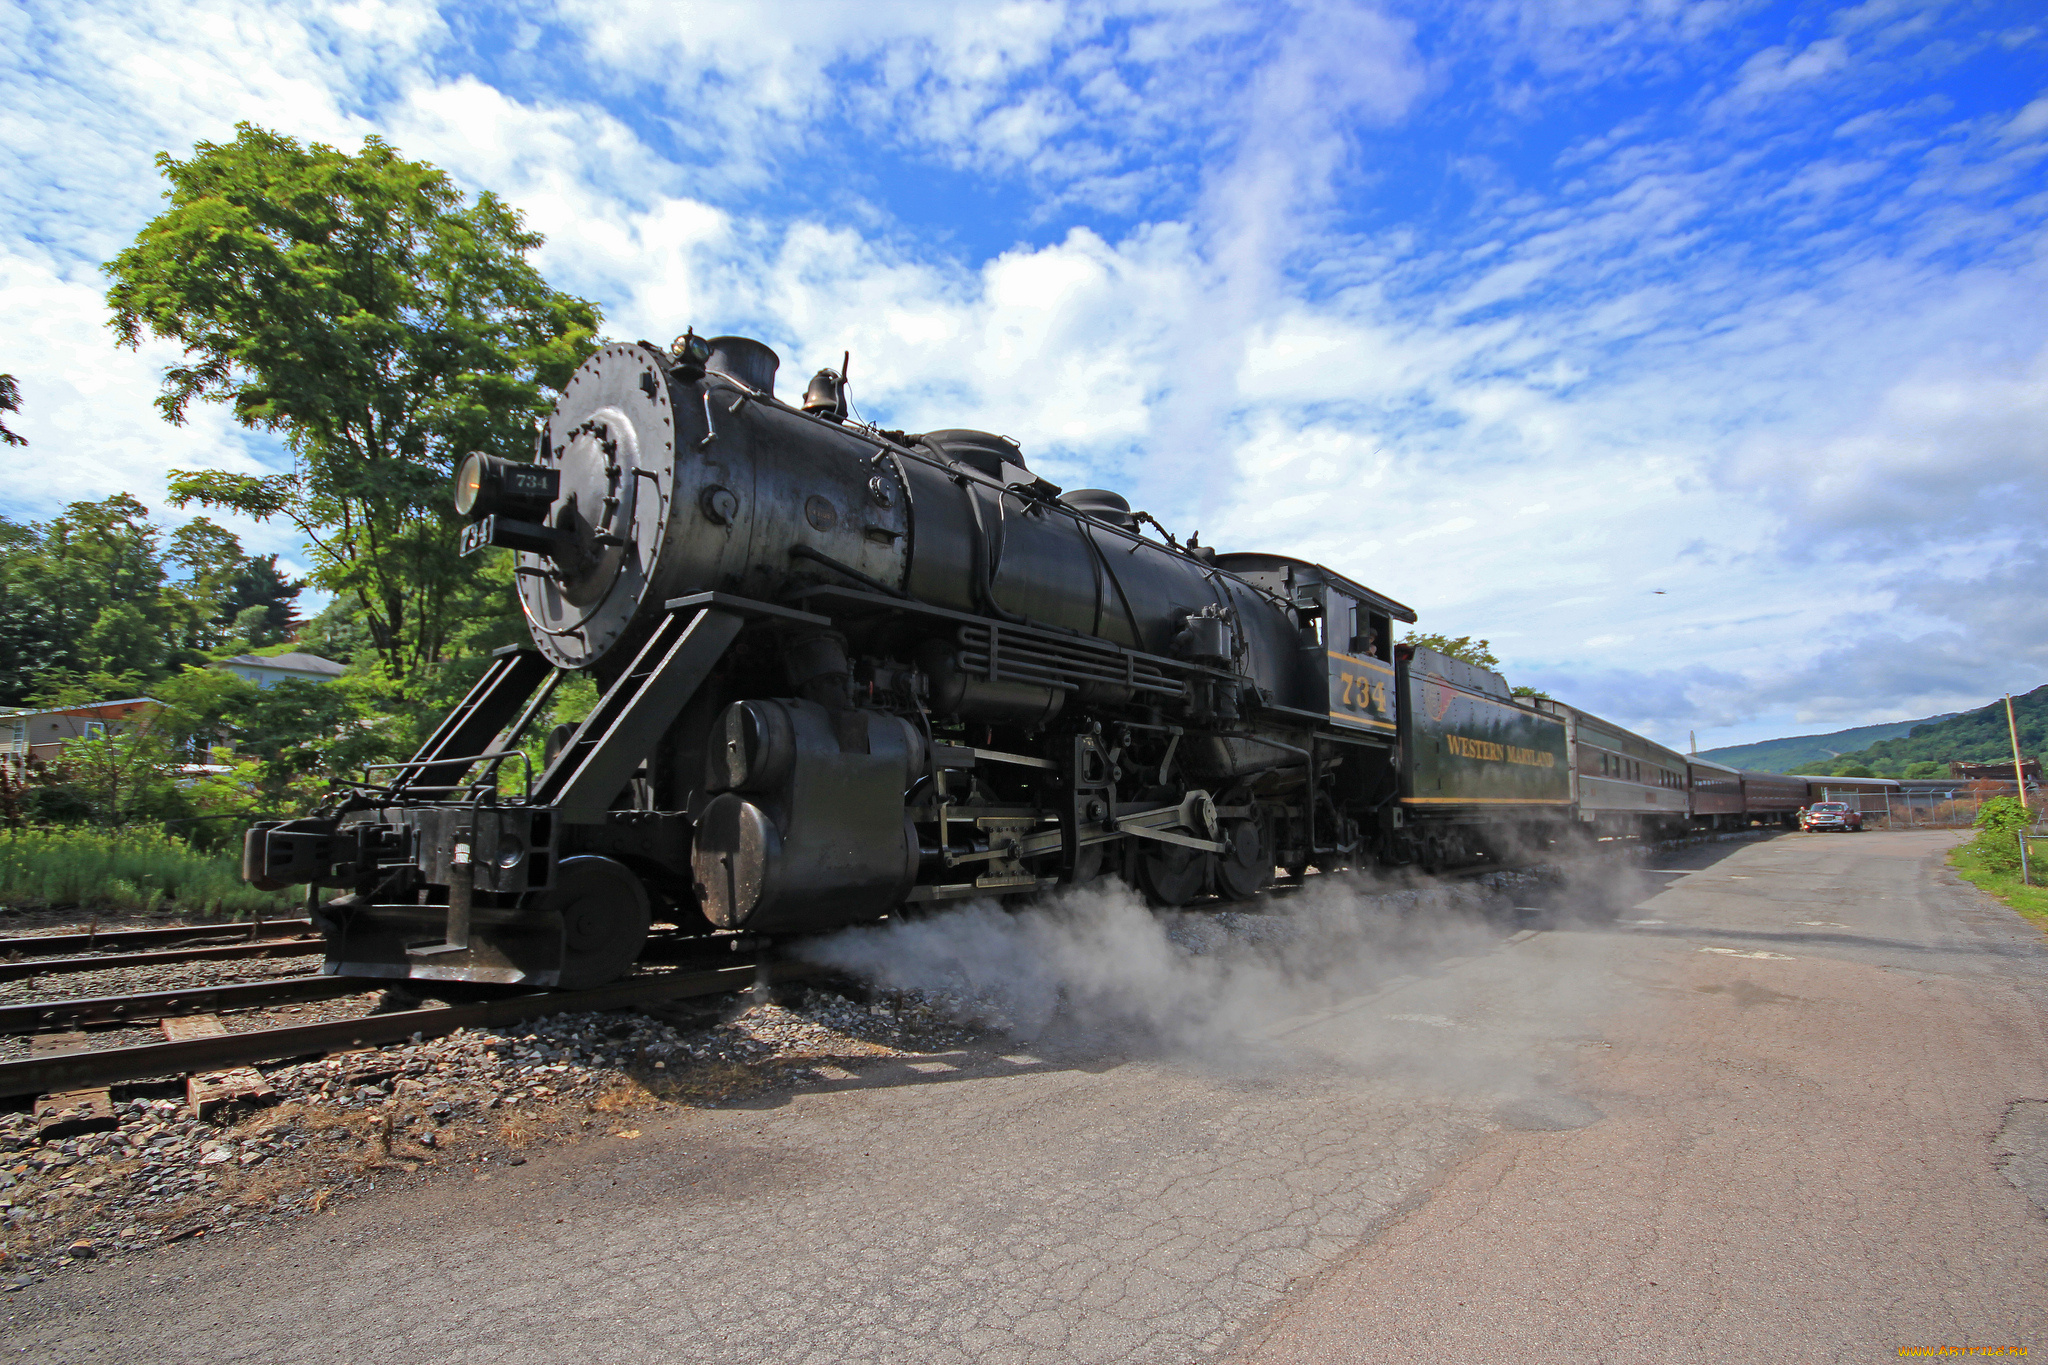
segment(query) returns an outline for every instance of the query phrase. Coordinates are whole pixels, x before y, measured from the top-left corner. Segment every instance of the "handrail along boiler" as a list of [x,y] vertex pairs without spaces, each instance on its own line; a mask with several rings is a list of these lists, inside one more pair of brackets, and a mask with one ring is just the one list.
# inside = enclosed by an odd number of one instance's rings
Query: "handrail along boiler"
[[[1223,553],[1176,539],[1111,491],[1064,491],[1032,473],[1014,442],[976,430],[892,433],[850,421],[841,373],[821,370],[797,406],[775,397],[776,353],[750,338],[684,336],[671,346],[609,344],[585,361],[538,432],[531,464],[471,455],[456,474],[467,549],[510,547],[532,644],[499,652],[472,691],[411,758],[346,785],[318,816],[251,828],[244,874],[262,886],[310,883],[331,973],[588,987],[634,963],[657,916],[699,932],[810,933],[966,898],[1024,896],[1115,874],[1161,905],[1255,896],[1273,875],[1373,861],[1437,863],[1556,833],[1571,804],[1564,722],[1511,698],[1497,676],[1390,640],[1411,610],[1326,568],[1280,555]],[[502,782],[563,676],[592,675],[601,697],[585,721],[550,736],[543,770]]]

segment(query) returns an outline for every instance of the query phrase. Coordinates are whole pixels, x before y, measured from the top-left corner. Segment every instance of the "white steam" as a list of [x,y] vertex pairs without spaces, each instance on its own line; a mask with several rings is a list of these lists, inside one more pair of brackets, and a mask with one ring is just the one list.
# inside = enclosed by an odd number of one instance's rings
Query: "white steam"
[[915,990],[940,997],[967,1018],[1023,1038],[1095,1043],[1226,1064],[1266,1053],[1265,1040],[1291,1030],[1305,1015],[1337,1005],[1423,963],[1490,949],[1502,941],[1509,900],[1499,891],[1470,886],[1382,891],[1332,876],[1314,879],[1298,893],[1250,911],[1155,913],[1117,881],[1072,891],[1047,904],[1013,912],[984,901],[928,917],[849,929],[808,944],[803,956],[887,990]]

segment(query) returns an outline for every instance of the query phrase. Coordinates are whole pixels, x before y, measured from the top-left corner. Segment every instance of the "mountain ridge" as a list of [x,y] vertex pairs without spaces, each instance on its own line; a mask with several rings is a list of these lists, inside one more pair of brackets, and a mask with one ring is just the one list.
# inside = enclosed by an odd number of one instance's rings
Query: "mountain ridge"
[[[1906,777],[1909,765],[1941,765],[1943,776],[1949,761],[2011,763],[2011,738],[2002,697],[1978,708],[1919,720],[1853,728],[1821,735],[1799,736],[1704,751],[1698,756],[1731,766],[1766,772],[1809,772],[1837,776],[1845,767],[1862,766],[1877,776]],[[2048,683],[2013,696],[2014,718],[2023,755],[2036,758],[2048,749]],[[1930,768],[1923,766],[1910,776],[1926,775]],[[1860,743],[1860,747],[1850,748],[1841,742]]]
[[[1913,729],[1940,723],[1962,713],[1945,713],[1921,719],[1852,728],[1823,734],[1786,737],[1700,751],[1698,757],[1729,766],[1762,772],[1788,773],[1819,764],[1833,766],[1842,756],[1868,748],[1874,743],[1910,736]],[[1828,743],[1847,740],[1848,744]]]

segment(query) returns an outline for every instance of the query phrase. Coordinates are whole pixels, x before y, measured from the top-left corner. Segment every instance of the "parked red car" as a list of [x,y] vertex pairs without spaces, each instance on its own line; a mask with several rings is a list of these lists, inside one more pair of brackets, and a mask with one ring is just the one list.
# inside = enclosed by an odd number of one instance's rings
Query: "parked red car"
[[1801,813],[1800,829],[1810,832],[1833,831],[1861,832],[1863,828],[1862,814],[1848,803],[1836,801],[1816,802]]

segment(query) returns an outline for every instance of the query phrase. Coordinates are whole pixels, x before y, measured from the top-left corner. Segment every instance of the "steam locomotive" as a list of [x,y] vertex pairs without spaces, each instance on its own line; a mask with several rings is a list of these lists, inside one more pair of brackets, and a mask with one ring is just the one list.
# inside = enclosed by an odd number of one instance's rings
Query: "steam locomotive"
[[[701,935],[795,936],[981,898],[1027,897],[1115,875],[1159,905],[1254,898],[1275,877],[1366,864],[1438,866],[1581,838],[1610,817],[1580,811],[1578,714],[1514,699],[1496,674],[1391,639],[1412,610],[1326,567],[1271,553],[1225,553],[1177,538],[1112,491],[1062,489],[1033,473],[1015,442],[977,430],[895,433],[851,421],[843,374],[821,369],[796,405],[775,397],[776,354],[757,340],[687,334],[671,345],[609,344],[585,361],[538,432],[530,464],[472,454],[456,474],[465,550],[510,547],[532,644],[498,652],[476,686],[410,759],[364,774],[314,818],[257,824],[245,839],[244,875],[266,888],[305,882],[334,974],[585,987],[614,978],[635,963],[656,920]],[[536,774],[525,747],[565,676],[593,677],[601,697],[584,721],[550,734]],[[1628,825],[1692,818],[1684,791],[1671,804],[1637,804],[1616,817]]]

